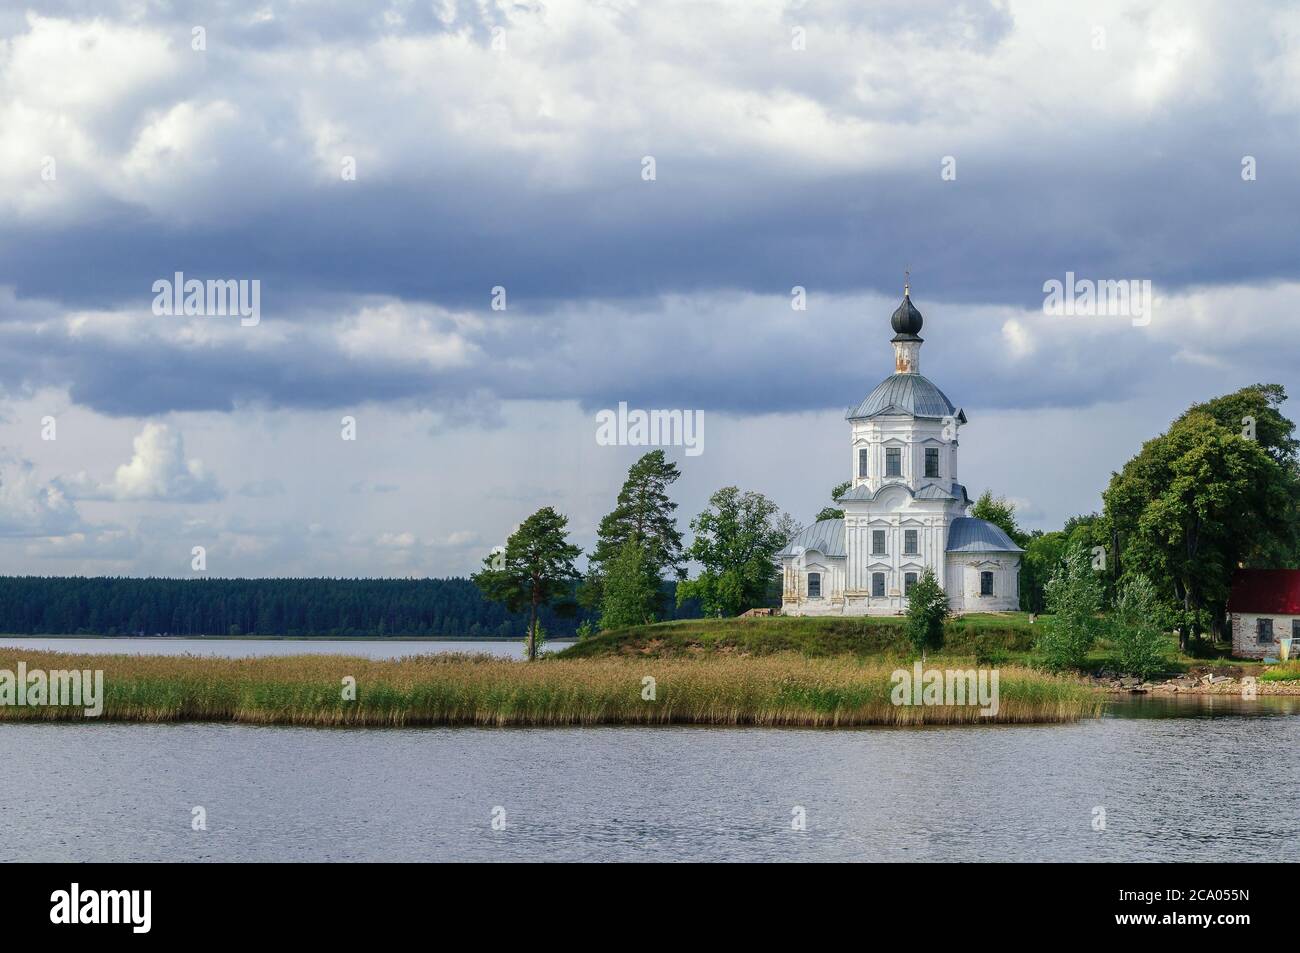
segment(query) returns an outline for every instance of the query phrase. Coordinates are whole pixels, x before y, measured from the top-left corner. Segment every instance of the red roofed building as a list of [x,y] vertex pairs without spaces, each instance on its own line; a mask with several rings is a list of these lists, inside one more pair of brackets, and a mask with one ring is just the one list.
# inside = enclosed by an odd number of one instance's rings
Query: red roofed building
[[[1300,570],[1238,570],[1235,575],[1228,603],[1229,620],[1231,625],[1234,656],[1246,658],[1279,657],[1278,640],[1282,638],[1300,639]],[[1300,641],[1291,652],[1293,658],[1300,653]]]

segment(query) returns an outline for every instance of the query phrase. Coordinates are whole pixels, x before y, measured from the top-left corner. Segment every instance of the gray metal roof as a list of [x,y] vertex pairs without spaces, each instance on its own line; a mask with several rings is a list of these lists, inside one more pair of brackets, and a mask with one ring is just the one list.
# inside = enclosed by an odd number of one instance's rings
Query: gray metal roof
[[959,517],[950,524],[946,552],[1023,552],[1000,527],[986,521],[970,517]]
[[947,500],[956,499],[955,494],[947,491],[937,484],[931,483],[924,486],[915,494],[915,498],[921,500]]
[[[850,489],[840,496],[835,502],[852,501],[871,501],[875,496],[867,485],[858,485]],[[903,484],[905,488],[907,484]]]
[[965,415],[952,404],[939,388],[922,375],[915,373],[896,373],[885,379],[855,408],[849,410],[846,414],[847,419],[860,419],[889,414],[941,419],[947,417],[955,417],[965,422]]
[[819,521],[807,527],[794,537],[791,541],[778,555],[783,556],[793,555],[795,547],[800,546],[806,551],[815,551],[829,557],[846,557],[844,520],[840,518]]

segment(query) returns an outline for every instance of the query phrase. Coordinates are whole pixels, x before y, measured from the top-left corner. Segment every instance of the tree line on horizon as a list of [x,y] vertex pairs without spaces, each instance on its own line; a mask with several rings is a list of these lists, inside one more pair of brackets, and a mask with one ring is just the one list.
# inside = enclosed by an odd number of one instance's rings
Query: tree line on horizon
[[[27,635],[41,634],[219,636],[446,637],[524,638],[529,617],[486,599],[470,579],[195,578],[66,577],[0,576],[0,632]],[[594,614],[582,608],[572,617],[561,617],[548,608],[539,617],[550,637],[569,638]],[[690,601],[677,610],[673,582],[664,581],[665,603],[681,618],[698,611]]]

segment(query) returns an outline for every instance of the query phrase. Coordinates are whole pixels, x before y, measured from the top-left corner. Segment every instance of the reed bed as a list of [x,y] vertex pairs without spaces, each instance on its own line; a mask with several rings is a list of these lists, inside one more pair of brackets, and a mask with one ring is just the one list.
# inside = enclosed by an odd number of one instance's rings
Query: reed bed
[[[324,655],[234,659],[187,656],[85,655],[0,648],[0,669],[16,671],[19,660],[30,670],[101,669],[105,675],[103,713],[88,719],[80,708],[0,705],[0,720],[134,721],[139,722],[204,721],[294,725],[391,727],[425,725],[532,726],[685,724],[824,727],[1064,722],[1099,715],[1102,700],[1084,685],[1021,667],[1000,668],[1000,704],[996,717],[980,716],[978,706],[901,706],[891,703],[891,672],[907,663],[779,655],[756,658],[655,659],[604,658],[572,660],[549,658],[533,663],[466,655],[422,655],[390,660]],[[344,678],[356,679],[356,700],[343,700]],[[647,677],[654,679],[654,700],[644,699]]]

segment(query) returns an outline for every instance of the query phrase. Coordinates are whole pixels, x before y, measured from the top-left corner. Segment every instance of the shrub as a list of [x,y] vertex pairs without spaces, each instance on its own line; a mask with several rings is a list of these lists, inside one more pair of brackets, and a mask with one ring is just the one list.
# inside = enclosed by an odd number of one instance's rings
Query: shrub
[[1164,668],[1164,635],[1161,623],[1163,612],[1154,587],[1148,578],[1139,573],[1121,585],[1117,593],[1110,626],[1111,638],[1114,644],[1116,663],[1121,672],[1134,675],[1144,679]]
[[944,626],[949,614],[949,605],[947,595],[939,584],[932,569],[927,568],[912,589],[908,599],[906,630],[908,639],[914,650],[924,656],[925,651],[942,649],[944,639]]
[[1080,550],[1071,554],[1046,586],[1046,599],[1053,617],[1043,621],[1043,629],[1036,645],[1046,668],[1056,671],[1083,666],[1101,628],[1101,622],[1097,615],[1102,603],[1103,587],[1086,553]]

